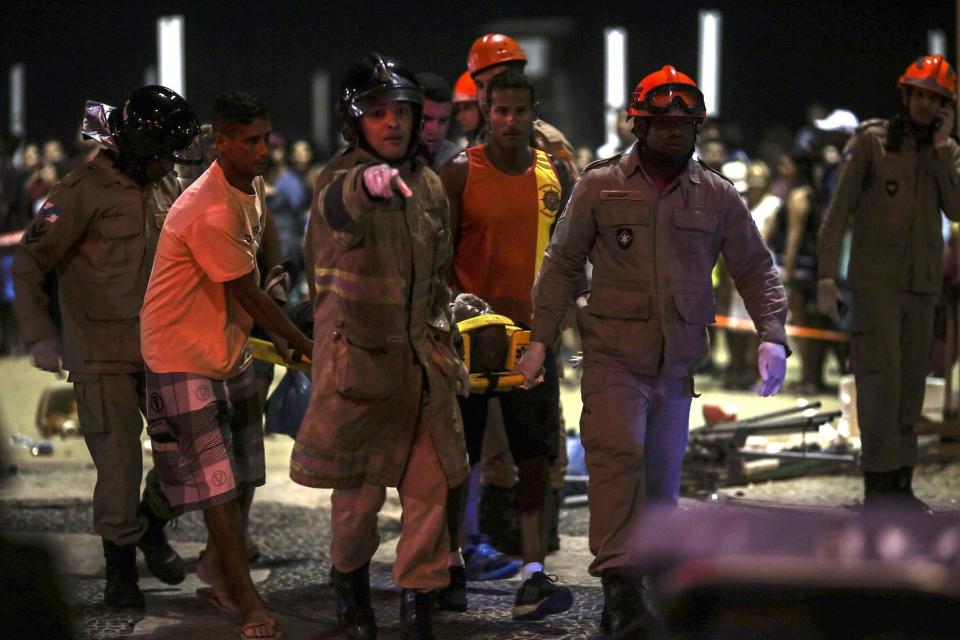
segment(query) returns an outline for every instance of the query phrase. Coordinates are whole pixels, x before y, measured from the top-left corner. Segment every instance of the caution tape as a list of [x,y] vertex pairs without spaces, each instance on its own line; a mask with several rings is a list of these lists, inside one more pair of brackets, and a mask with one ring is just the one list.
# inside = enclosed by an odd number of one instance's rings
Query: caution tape
[[[849,335],[843,332],[819,329],[788,324],[785,327],[787,335],[793,337],[820,340],[834,342],[849,342]],[[715,326],[738,331],[757,332],[754,323],[748,319],[726,316],[716,316]]]

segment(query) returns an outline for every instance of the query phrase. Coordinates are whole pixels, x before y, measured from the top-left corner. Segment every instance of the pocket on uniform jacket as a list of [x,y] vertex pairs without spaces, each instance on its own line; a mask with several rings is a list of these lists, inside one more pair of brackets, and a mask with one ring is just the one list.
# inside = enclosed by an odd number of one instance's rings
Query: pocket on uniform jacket
[[635,290],[620,288],[594,287],[589,294],[589,301],[586,307],[587,314],[598,317],[631,320],[648,320],[650,316],[650,294],[646,291]]
[[673,213],[676,258],[682,261],[691,261],[697,263],[707,263],[712,264],[716,257],[711,255],[714,241],[714,235],[719,225],[719,216],[702,210],[693,210],[674,208]]
[[406,350],[364,347],[352,342],[346,333],[339,331],[337,339],[341,348],[337,350],[336,387],[339,394],[348,398],[360,400],[383,400],[398,391],[401,383],[401,373],[402,355]]
[[432,345],[431,352],[431,362],[437,366],[446,378],[453,380],[458,377],[460,368],[462,361],[456,354],[452,347],[445,344],[442,338],[438,337],[431,332],[430,337]]
[[123,266],[138,270],[145,250],[145,245],[142,235],[142,226],[140,220],[133,216],[125,215],[101,220],[97,226],[97,230],[102,238],[97,250],[96,258],[100,266]]
[[77,400],[78,415],[81,434],[108,433],[109,429],[104,418],[104,404],[102,388],[97,374],[71,373],[70,380],[73,384]]
[[674,298],[677,310],[681,318],[689,324],[708,325],[715,322],[716,301],[713,294],[681,293],[674,293]]

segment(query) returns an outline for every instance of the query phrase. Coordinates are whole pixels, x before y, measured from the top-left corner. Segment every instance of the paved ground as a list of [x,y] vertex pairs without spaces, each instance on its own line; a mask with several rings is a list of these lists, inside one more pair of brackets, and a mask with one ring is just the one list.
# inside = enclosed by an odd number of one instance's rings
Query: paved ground
[[[110,611],[98,604],[104,584],[100,542],[91,529],[91,500],[95,472],[80,438],[54,439],[54,455],[34,458],[26,449],[14,448],[10,453],[13,472],[0,486],[0,529],[6,537],[45,543],[54,555],[79,638],[233,638],[238,621],[199,602],[193,593],[201,585],[194,573],[198,552],[202,549],[205,537],[201,518],[195,513],[180,518],[169,536],[190,566],[187,580],[174,588],[158,582],[141,566],[141,585],[147,596],[147,610],[139,614]],[[253,578],[290,639],[335,637],[334,593],[325,584],[328,571],[329,493],[296,486],[286,477],[291,440],[276,435],[267,439],[268,483],[258,494],[252,515],[252,533],[264,556],[253,567]],[[586,543],[587,515],[585,507],[564,508],[561,520],[562,552],[548,558],[547,568],[575,591],[575,604],[569,613],[541,623],[514,624],[508,616],[518,580],[470,584],[468,614],[443,614],[435,628],[440,639],[489,638],[594,638],[601,603],[599,583],[585,573],[590,558]],[[3,436],[16,432],[38,437],[32,425],[37,396],[50,379],[21,360],[0,360],[0,424],[6,425]],[[396,638],[398,599],[389,575],[399,526],[399,503],[392,493],[381,518],[382,544],[372,564],[374,602],[383,638]],[[790,502],[827,502],[834,505],[857,498],[861,488],[855,477],[825,478],[829,491],[816,489],[817,495],[789,483],[730,489],[726,494],[777,500],[777,486],[789,487]],[[703,402],[739,403],[742,416],[780,408],[797,401],[794,395],[761,402],[748,394],[726,394],[710,390],[710,380],[705,380]],[[959,509],[960,481],[955,465],[941,465],[946,479],[934,501],[942,508]],[[575,385],[569,385],[564,398],[568,417],[578,412]],[[698,423],[699,404],[694,407],[692,423]],[[823,398],[829,406],[837,406],[834,398]]]

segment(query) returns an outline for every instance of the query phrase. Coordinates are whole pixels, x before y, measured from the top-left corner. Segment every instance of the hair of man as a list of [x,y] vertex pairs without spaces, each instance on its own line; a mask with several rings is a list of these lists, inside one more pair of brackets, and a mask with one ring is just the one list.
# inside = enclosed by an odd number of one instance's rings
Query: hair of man
[[229,135],[229,130],[233,124],[247,125],[257,118],[270,120],[270,112],[266,105],[258,98],[248,93],[240,91],[220,94],[215,98],[212,123],[214,133],[224,133]]
[[450,86],[443,78],[436,74],[428,72],[416,73],[416,79],[423,90],[426,100],[438,103],[451,103],[453,98],[452,91]]
[[531,107],[537,107],[535,88],[527,76],[521,72],[515,69],[509,69],[493,77],[489,82],[486,88],[486,100],[487,108],[490,108],[493,92],[498,89],[526,89],[529,93]]

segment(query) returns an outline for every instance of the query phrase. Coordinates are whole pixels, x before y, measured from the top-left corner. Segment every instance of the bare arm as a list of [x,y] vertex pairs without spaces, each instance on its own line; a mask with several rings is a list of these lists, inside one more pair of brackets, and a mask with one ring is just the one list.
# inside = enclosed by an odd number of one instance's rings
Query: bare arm
[[787,205],[787,236],[783,267],[784,275],[784,282],[791,282],[797,258],[803,238],[803,233],[810,211],[810,204],[812,197],[809,187],[800,187],[792,190],[788,196]]
[[264,261],[267,266],[267,270],[281,263],[281,249],[279,237],[275,224],[269,211],[267,210],[264,215],[264,227],[262,235],[261,249]]
[[301,332],[297,328],[283,313],[274,301],[259,288],[259,284],[254,275],[254,270],[245,275],[225,283],[228,291],[240,304],[253,320],[267,331],[285,340],[305,354],[312,354],[313,342]]
[[[442,169],[439,175],[449,201],[449,220],[451,236],[451,246],[454,254],[459,241],[462,197],[468,175],[468,166],[469,162],[466,153],[462,152],[446,164]],[[450,259],[447,277],[451,286],[455,286],[455,280],[453,270],[454,259]]]

